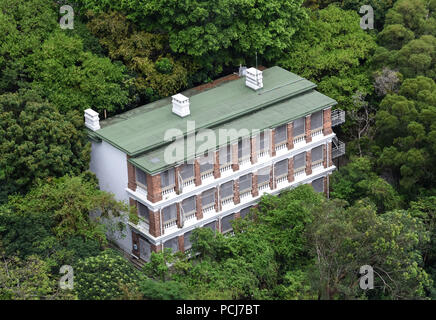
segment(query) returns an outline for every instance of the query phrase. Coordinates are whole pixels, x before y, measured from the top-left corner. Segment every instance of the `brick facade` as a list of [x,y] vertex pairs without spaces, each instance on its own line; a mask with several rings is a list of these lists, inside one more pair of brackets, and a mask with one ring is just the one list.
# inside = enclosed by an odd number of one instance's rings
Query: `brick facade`
[[201,185],[201,181],[200,166],[198,159],[195,159],[194,166],[195,186],[197,186]]
[[202,207],[201,199],[201,195],[197,195],[196,198],[196,214],[197,220],[201,220],[203,218]]
[[134,191],[136,191],[137,186],[136,181],[136,176],[135,167],[128,161],[130,157],[130,156],[127,155],[127,161],[128,179],[128,188]]
[[252,196],[254,197],[258,196],[259,192],[258,192],[257,175],[258,174],[253,173],[252,176]]
[[306,174],[308,175],[312,174],[312,165],[311,154],[311,150],[310,150],[306,152]]
[[180,194],[180,190],[181,186],[179,184],[179,177],[181,170],[181,166],[179,165],[180,166],[176,166],[174,170],[175,172],[175,192],[178,194]]
[[[139,244],[140,246],[139,239],[139,235],[135,232],[132,229],[132,254],[133,254],[138,257],[139,257],[140,253],[140,249]],[[135,247],[136,245],[136,249],[135,251]]]
[[323,131],[324,135],[328,135],[332,133],[332,129],[331,114],[331,108],[329,108],[324,110],[323,111]]
[[329,167],[332,166],[333,162],[332,161],[332,142],[329,142],[328,145],[328,165]]
[[162,251],[162,244],[156,246],[156,245],[151,244],[151,251],[157,253]]
[[293,140],[293,122],[287,124],[287,146],[288,150],[293,149],[294,145]]
[[275,129],[273,129],[271,130],[270,143],[270,154],[271,156],[275,156],[276,155],[275,146]]
[[293,157],[292,157],[288,159],[288,182],[293,182],[294,180],[294,164]]
[[311,116],[309,115],[305,117],[305,128],[306,142],[308,143],[312,141],[311,132]]
[[217,186],[215,190],[215,203],[214,207],[217,212],[221,211],[221,204],[219,198],[219,188],[221,187]]
[[219,152],[215,152],[214,154],[214,158],[213,173],[215,179],[220,178],[220,171],[219,156]]
[[179,251],[184,252],[184,236],[183,234],[179,236],[178,237],[178,245]]
[[181,215],[182,213],[181,206],[181,202],[177,202],[179,203],[176,203],[177,216],[177,224],[178,228],[181,228],[182,226],[182,219]]
[[147,175],[147,199],[151,202],[157,202],[161,200],[162,200],[161,179],[161,178],[160,174],[159,174],[152,176],[148,174]]
[[235,179],[233,184],[234,200],[233,198],[234,202],[235,205],[240,203],[240,199],[239,184],[239,179]]
[[158,212],[154,212],[150,210],[149,211],[149,231],[150,235],[155,236],[153,237],[158,237],[162,235],[161,228],[160,218],[160,214],[158,210]]
[[323,164],[324,168],[327,168],[328,164],[327,153],[328,146],[324,144],[322,148],[323,148]]

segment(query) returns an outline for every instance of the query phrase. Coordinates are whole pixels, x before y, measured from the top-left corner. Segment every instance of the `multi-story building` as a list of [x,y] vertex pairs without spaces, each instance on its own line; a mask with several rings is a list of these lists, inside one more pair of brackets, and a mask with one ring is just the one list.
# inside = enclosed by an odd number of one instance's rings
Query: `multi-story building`
[[278,67],[274,67],[261,71],[254,68],[218,80],[211,84],[195,88],[181,94],[146,105],[100,122],[98,114],[89,109],[84,113],[92,144],[91,169],[98,177],[101,189],[114,193],[117,200],[124,200],[136,208],[139,219],[139,224],[128,223],[127,238],[118,240],[119,247],[133,256],[147,261],[152,251],[159,251],[164,248],[185,251],[191,248],[190,237],[194,228],[205,227],[224,233],[231,231],[231,220],[246,215],[265,193],[276,194],[301,184],[311,184],[316,191],[328,194],[329,176],[335,168],[331,159],[344,153],[344,145],[336,139],[331,127],[345,121],[344,112],[338,109],[331,111],[336,101],[316,91],[314,83]]

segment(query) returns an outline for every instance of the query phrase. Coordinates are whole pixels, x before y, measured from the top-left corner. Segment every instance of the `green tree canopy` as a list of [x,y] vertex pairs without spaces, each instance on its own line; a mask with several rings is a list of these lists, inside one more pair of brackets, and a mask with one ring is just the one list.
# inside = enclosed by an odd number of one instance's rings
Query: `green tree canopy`
[[84,129],[83,117],[76,112],[70,112],[65,115],[60,114],[56,108],[33,93],[29,92],[11,93],[0,95],[0,203],[5,201],[8,194],[16,192],[25,193],[32,184],[48,177],[59,177],[68,173],[77,174],[88,168],[90,157],[90,145],[87,139]]
[[316,82],[320,91],[338,101],[340,108],[353,109],[352,95],[357,91],[366,94],[371,93],[372,89],[369,73],[366,72],[364,66],[376,46],[374,37],[360,28],[359,22],[360,18],[357,12],[345,11],[331,4],[328,8],[312,12],[310,21],[302,26],[301,30],[296,33],[289,49],[283,58],[279,59],[279,65],[297,74]]

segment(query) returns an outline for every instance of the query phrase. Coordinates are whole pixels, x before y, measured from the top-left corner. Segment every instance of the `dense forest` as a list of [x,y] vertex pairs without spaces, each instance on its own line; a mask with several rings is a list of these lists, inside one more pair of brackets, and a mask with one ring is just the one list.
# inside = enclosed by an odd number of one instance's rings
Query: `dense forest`
[[[73,1],[21,0],[0,0],[0,194],[0,299],[436,299],[436,0],[224,0],[220,1],[198,0],[77,0]],[[226,236],[208,229],[197,229],[193,235],[193,250],[199,254],[189,260],[183,253],[154,253],[141,271],[109,246],[105,233],[124,228],[109,218],[128,214],[134,219],[126,204],[118,202],[109,194],[98,189],[98,181],[89,170],[90,147],[84,127],[83,112],[87,107],[111,116],[234,72],[239,65],[254,66],[257,53],[259,64],[267,67],[277,65],[315,82],[320,92],[335,99],[339,107],[347,112],[347,121],[336,134],[347,144],[347,152],[332,177],[329,200],[306,185],[284,192],[279,197],[266,195],[247,217],[233,222],[234,236]],[[364,291],[359,286],[359,268],[367,263],[375,269],[375,288]],[[63,265],[75,266],[74,290],[59,289],[59,268]],[[74,29],[59,28],[60,7],[65,4],[74,7]],[[361,29],[359,7],[370,4],[374,10],[374,29]],[[102,211],[102,216],[94,217],[89,212]]]

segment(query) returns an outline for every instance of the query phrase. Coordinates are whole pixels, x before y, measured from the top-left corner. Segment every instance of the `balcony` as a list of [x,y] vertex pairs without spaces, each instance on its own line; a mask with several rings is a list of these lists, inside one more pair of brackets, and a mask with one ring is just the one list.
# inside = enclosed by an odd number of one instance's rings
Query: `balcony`
[[223,173],[228,171],[232,169],[232,166],[229,162],[228,164],[222,165],[220,168],[220,172]]
[[184,216],[185,222],[187,221],[194,220],[196,216],[195,215],[195,211],[191,211],[193,212],[186,213]]
[[319,168],[323,167],[323,160],[317,160],[319,161],[312,162],[312,170],[315,170]]
[[168,229],[173,227],[176,226],[177,226],[177,219],[175,219],[165,222],[164,223],[164,229]]
[[213,177],[213,172],[212,170],[210,171],[206,171],[208,172],[201,173],[201,179],[202,181],[210,178]]
[[275,146],[275,151],[287,150],[287,146],[286,142],[281,142],[283,143],[277,144]]
[[300,167],[302,168],[295,169],[294,174],[294,178],[296,179],[303,176],[304,174],[305,176],[305,167]]
[[322,127],[320,128],[316,128],[318,129],[311,130],[311,137],[314,137],[323,135],[323,129]]
[[221,200],[221,203],[222,207],[225,207],[229,205],[233,204],[233,196],[232,196]]
[[336,109],[332,111],[331,114],[332,127],[339,125],[345,122],[345,111],[340,109]]
[[334,159],[344,155],[345,153],[345,143],[339,140],[335,137],[332,141],[332,159]]
[[294,143],[294,145],[305,141],[305,134],[304,134],[294,137],[293,141]]
[[184,188],[187,187],[188,187],[192,185],[194,185],[195,179],[195,177],[190,177],[190,178],[183,180],[182,184]]

